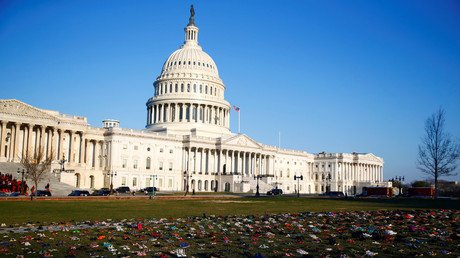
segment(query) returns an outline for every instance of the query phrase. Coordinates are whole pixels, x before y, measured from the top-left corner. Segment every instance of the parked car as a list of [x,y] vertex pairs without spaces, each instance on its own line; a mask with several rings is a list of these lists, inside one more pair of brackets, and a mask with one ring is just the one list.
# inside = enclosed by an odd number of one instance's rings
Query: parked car
[[102,188],[98,190],[96,190],[91,194],[94,196],[106,196],[110,195],[110,189],[108,188]]
[[273,189],[267,192],[267,195],[282,195],[283,193],[282,189],[274,188],[276,189]]
[[12,197],[16,197],[21,195],[20,192],[13,192],[8,196]]
[[9,195],[4,192],[0,192],[0,197],[8,197]]
[[156,187],[147,187],[143,189],[141,189],[141,193],[142,192],[146,195],[148,195],[152,193],[154,189],[155,192],[157,192],[160,190]]
[[52,196],[50,191],[46,190],[38,190],[31,195],[33,196]]
[[85,190],[74,190],[67,196],[88,196],[90,195],[89,191]]
[[326,192],[322,194],[320,194],[320,196],[333,197],[343,197],[345,196],[343,192],[337,191],[328,191],[330,192]]
[[130,188],[126,186],[121,186],[123,187],[119,187],[114,190],[118,193],[129,193],[131,192]]

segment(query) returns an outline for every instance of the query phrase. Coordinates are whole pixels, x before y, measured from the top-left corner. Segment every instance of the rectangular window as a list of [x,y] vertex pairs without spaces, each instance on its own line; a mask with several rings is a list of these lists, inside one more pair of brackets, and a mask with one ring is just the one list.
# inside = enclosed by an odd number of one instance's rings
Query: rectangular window
[[160,153],[163,153],[164,150],[162,149],[164,148],[160,148]]
[[136,144],[134,147],[134,150],[138,150],[138,146]]
[[149,156],[146,160],[146,169],[150,169],[151,167],[151,159]]
[[169,153],[172,154],[173,153],[173,149],[170,149]]
[[159,181],[159,186],[160,188],[163,187],[163,179],[161,178],[159,178],[158,183]]
[[123,149],[127,149],[127,145],[125,143],[123,146]]
[[125,159],[123,159],[122,166],[122,168],[126,168],[127,166],[127,160]]
[[159,170],[163,170],[163,162],[159,162]]
[[137,169],[138,165],[138,160],[134,160],[133,163],[133,168],[136,169]]
[[137,178],[135,177],[133,178],[133,182],[132,186],[135,187],[137,186]]
[[172,188],[173,184],[173,180],[171,179],[169,179],[168,182],[168,187],[171,188]]
[[124,186],[126,186],[126,181],[127,181],[126,177],[122,177],[122,181],[121,185]]
[[172,171],[173,167],[173,163],[171,161],[169,164],[169,171]]

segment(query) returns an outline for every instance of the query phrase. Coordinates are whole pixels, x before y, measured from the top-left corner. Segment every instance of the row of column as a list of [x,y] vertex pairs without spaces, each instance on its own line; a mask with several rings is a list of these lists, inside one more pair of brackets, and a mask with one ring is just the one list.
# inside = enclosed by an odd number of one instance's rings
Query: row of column
[[342,177],[346,180],[360,181],[383,182],[383,166],[377,165],[358,163],[359,164],[354,163],[350,163],[344,162],[346,163],[342,163]]
[[273,165],[273,158],[269,155],[259,153],[239,151],[229,150],[218,150],[195,147],[184,149],[184,162],[183,166],[185,170],[194,173],[205,174],[210,173],[235,174],[247,176],[262,175],[270,175],[270,169]]
[[147,124],[149,125],[158,123],[177,122],[184,122],[205,123],[228,127],[229,125],[229,110],[221,107],[201,104],[181,103],[167,103],[163,104],[158,104],[147,107]]
[[[182,85],[175,84],[174,89],[172,84],[169,84],[169,91],[168,89],[168,85],[166,84],[157,84],[155,87],[155,96],[157,96],[169,93],[185,93],[183,92],[192,93],[196,93],[210,95],[220,97],[224,97],[221,95],[221,91],[219,88],[210,86],[204,85],[205,86],[201,85],[192,84],[194,85],[186,84],[188,85],[180,84]],[[203,66],[205,65],[203,62]]]
[[63,158],[69,163],[73,163],[86,164],[91,167],[102,167],[105,156],[103,152],[103,141],[92,139],[86,139],[84,132],[60,128],[52,126],[18,123],[19,122],[0,121],[0,160],[14,162],[19,162],[24,156],[36,156],[41,150],[43,154],[43,159],[53,154],[53,160],[60,160]]

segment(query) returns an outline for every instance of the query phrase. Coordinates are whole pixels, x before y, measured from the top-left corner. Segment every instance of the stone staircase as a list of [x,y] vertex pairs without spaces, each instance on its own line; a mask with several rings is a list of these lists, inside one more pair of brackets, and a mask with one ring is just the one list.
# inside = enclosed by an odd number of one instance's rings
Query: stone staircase
[[[265,194],[272,189],[273,189],[273,186],[264,181],[265,178],[261,179],[259,179],[259,193],[264,194]],[[246,177],[246,176],[242,179],[245,181],[249,182],[250,186],[250,190],[251,188],[253,193],[257,192],[256,191],[257,185],[257,179],[254,179],[254,177]]]
[[[44,190],[47,183],[51,184],[50,185],[50,190],[53,196],[66,196],[73,190],[80,189],[70,185],[60,182],[57,175],[50,172],[50,173],[46,175],[42,181],[38,185],[38,190]],[[22,167],[20,163],[6,162],[0,162],[0,172],[5,173],[12,174],[17,180],[21,180],[22,175],[17,173],[18,167],[22,172]],[[33,181],[29,179],[30,180],[26,180],[27,183],[30,189],[33,185]]]

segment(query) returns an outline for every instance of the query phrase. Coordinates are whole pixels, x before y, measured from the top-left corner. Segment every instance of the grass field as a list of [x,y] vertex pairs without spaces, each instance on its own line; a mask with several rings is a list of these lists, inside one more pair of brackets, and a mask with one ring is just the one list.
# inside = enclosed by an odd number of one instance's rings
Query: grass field
[[157,199],[153,200],[145,199],[97,200],[79,200],[65,201],[61,200],[7,201],[0,201],[0,222],[9,225],[31,222],[45,224],[53,222],[113,219],[140,218],[178,218],[205,214],[212,215],[256,215],[268,213],[291,213],[309,211],[347,211],[393,209],[460,209],[460,202],[455,200],[409,199],[332,199],[310,198],[281,197],[269,198],[255,198],[251,197],[241,198],[216,198],[208,199]]
[[404,257],[427,256],[460,257],[460,202],[455,200],[409,199],[335,199],[280,197],[267,198],[202,196],[198,198],[168,199],[158,198],[154,200],[138,198],[110,199],[24,200],[14,200],[0,201],[0,223],[5,224],[0,230],[0,257],[17,257],[22,254],[26,257],[184,257],[179,254],[186,252],[189,257],[356,257],[373,256]]

